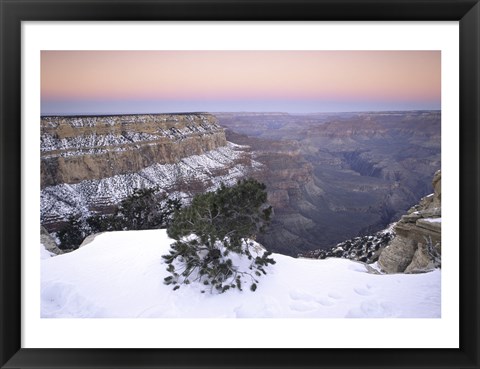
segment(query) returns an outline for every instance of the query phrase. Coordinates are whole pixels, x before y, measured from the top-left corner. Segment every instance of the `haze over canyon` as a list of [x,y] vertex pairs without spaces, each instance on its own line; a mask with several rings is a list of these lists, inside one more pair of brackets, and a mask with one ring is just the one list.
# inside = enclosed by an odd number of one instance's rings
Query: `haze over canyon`
[[268,250],[293,256],[311,250],[326,249],[346,239],[380,230],[398,219],[424,196],[432,192],[431,184],[433,175],[441,166],[440,153],[441,115],[439,111],[292,114],[280,113],[200,113],[91,116],[44,116],[41,120],[41,223],[50,233],[61,229],[69,215],[76,214],[85,217],[92,214],[111,213],[117,204],[136,189],[158,187],[167,194],[187,202],[194,194],[215,189],[221,182],[230,185],[242,178],[253,177],[267,184],[268,200],[274,211],[271,227],[258,239]]

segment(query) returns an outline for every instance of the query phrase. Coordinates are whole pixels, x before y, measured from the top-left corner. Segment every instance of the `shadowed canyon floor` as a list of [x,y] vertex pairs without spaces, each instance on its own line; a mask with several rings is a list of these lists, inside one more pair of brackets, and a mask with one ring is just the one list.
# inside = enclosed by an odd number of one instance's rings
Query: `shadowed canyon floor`
[[390,223],[399,219],[402,214],[422,197],[431,192],[431,179],[434,172],[440,168],[440,112],[397,112],[294,115],[284,114],[216,114],[220,124],[227,128],[227,141],[250,146],[256,160],[265,165],[253,175],[265,182],[269,192],[269,199],[275,210],[275,216],[268,233],[258,240],[273,251],[292,255],[315,249],[325,249],[337,243],[356,236],[373,233],[384,228]]

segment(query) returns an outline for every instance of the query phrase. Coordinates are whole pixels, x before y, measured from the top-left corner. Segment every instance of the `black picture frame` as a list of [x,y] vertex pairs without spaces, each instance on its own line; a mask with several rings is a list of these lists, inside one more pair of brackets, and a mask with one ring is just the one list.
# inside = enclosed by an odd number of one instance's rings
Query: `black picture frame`
[[[241,368],[475,368],[479,368],[479,339],[480,333],[479,308],[479,207],[480,109],[479,80],[480,54],[480,4],[475,0],[279,0],[120,0],[116,1],[100,0],[0,0],[1,31],[0,170],[0,264],[1,291],[0,312],[0,368]],[[460,213],[460,349],[189,349],[21,349],[21,153],[21,21],[76,21],[80,20],[101,21],[200,20],[219,21],[229,20],[296,21],[320,20],[337,21],[399,21],[460,21]]]

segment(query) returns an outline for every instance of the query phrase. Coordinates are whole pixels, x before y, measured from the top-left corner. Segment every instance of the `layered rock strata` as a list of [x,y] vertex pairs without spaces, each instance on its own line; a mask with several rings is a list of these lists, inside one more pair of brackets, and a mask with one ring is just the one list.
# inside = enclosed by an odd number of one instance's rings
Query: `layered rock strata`
[[402,217],[395,227],[396,236],[380,255],[378,263],[379,267],[386,273],[415,273],[429,271],[441,265],[441,172],[437,171],[434,176],[433,183],[434,193],[423,198],[420,203],[411,208],[406,215]]
[[117,175],[137,172],[154,164],[173,164],[185,157],[201,154],[226,145],[225,133],[217,123],[216,118],[208,114],[161,114],[151,115],[86,116],[80,117],[49,116],[41,118],[41,188],[64,183],[78,183],[84,180],[100,179]]
[[253,159],[248,147],[227,142],[224,131],[217,123],[216,118],[208,114],[162,114],[154,115],[99,116],[95,117],[42,117],[41,130],[41,223],[50,232],[60,230],[70,214],[87,216],[93,213],[111,213],[118,203],[138,188],[158,188],[172,196],[187,199],[196,193],[213,190],[222,182],[228,185],[247,176],[261,165]]

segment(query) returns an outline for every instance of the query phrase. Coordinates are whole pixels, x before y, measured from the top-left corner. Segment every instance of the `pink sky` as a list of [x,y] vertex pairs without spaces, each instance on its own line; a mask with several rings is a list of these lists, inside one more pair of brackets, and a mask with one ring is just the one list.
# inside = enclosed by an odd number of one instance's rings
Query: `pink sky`
[[[440,109],[441,82],[440,78],[441,60],[439,51],[41,51],[41,85],[42,113],[49,113],[43,110],[88,109],[101,110],[102,103],[107,110],[124,105],[123,109],[133,112],[148,101],[165,111],[171,103],[173,110],[178,110],[178,104],[191,111],[202,105],[211,108],[206,110],[222,111],[222,107],[240,107],[246,111],[250,102],[253,110],[261,110],[261,101],[266,101],[265,108],[269,110],[276,105],[280,108],[288,102],[316,111],[323,111],[329,106],[344,106],[344,110],[362,105],[374,111],[376,106],[383,110],[397,107],[435,109]],[[189,101],[193,109],[188,108]]]

